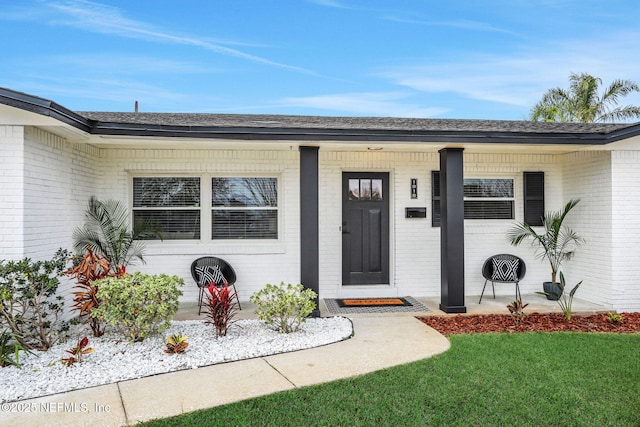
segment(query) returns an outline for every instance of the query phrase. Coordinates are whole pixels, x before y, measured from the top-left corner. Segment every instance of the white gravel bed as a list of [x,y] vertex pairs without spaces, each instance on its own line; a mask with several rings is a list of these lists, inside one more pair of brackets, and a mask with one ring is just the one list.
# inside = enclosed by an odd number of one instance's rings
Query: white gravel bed
[[[129,343],[118,334],[107,331],[102,337],[94,338],[86,326],[73,326],[67,342],[56,344],[47,352],[20,353],[21,369],[11,366],[0,369],[0,402],[5,402],[37,397],[185,369],[195,369],[203,366],[300,350],[342,341],[353,335],[352,321],[344,317],[309,318],[297,332],[288,334],[279,333],[267,327],[260,320],[239,320],[231,326],[226,337],[216,338],[213,326],[205,324],[203,320],[176,321],[160,336],[150,337],[139,343]],[[71,356],[65,352],[76,344],[78,335],[89,337],[89,347],[94,348],[94,352],[84,356],[84,361],[68,367],[58,360]],[[166,337],[177,333],[186,335],[189,346],[184,354],[164,354]]]

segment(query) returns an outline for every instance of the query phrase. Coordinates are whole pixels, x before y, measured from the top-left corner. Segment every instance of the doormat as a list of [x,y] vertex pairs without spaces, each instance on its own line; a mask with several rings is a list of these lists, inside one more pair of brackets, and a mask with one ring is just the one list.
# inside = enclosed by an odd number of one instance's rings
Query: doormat
[[370,307],[375,306],[379,307],[384,306],[409,306],[412,304],[404,298],[355,298],[351,299],[336,299],[337,304],[341,307]]
[[[415,298],[408,296],[396,298],[381,298],[323,299],[326,307],[329,314],[367,314],[390,313],[422,313],[432,311]],[[342,300],[350,300],[357,301],[355,305],[341,306],[338,302]],[[386,303],[384,304],[371,304],[367,305],[366,301],[378,301]],[[388,303],[392,300],[392,305]]]

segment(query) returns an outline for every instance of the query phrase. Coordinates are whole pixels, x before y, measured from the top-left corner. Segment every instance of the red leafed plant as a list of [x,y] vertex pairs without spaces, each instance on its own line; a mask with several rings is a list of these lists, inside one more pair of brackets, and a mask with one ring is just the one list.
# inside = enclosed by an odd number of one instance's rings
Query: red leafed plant
[[518,325],[524,322],[526,315],[524,310],[529,304],[522,304],[522,301],[519,299],[517,299],[507,306],[507,307],[516,325]]
[[66,358],[61,358],[60,361],[67,366],[72,366],[74,363],[83,361],[83,356],[91,353],[95,350],[92,348],[87,348],[89,342],[88,337],[85,336],[84,338],[78,338],[77,344],[70,350],[64,350],[73,356]]
[[206,288],[208,292],[207,299],[207,314],[208,319],[205,323],[214,325],[216,333],[216,337],[226,336],[229,326],[234,322],[233,318],[238,310],[237,304],[235,302],[236,294],[230,290],[227,282],[225,280],[224,286],[218,287],[212,283]]
[[75,279],[79,285],[74,287],[80,290],[72,292],[75,295],[73,309],[79,311],[79,317],[90,324],[94,337],[98,337],[104,334],[104,325],[99,319],[91,317],[91,311],[99,306],[101,302],[97,295],[98,289],[92,282],[107,277],[121,277],[127,274],[124,265],[117,265],[115,273],[111,271],[111,266],[110,262],[107,258],[94,253],[90,246],[87,246],[86,251],[83,255],[79,264],[64,273]]

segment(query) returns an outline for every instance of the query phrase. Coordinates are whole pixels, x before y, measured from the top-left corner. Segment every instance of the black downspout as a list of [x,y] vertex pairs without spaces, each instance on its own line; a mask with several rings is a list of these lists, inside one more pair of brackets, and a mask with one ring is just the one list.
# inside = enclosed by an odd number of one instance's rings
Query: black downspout
[[439,151],[440,155],[440,184],[441,240],[441,302],[439,308],[446,313],[466,313],[464,289],[464,190],[463,163],[463,148],[447,148]]
[[[319,296],[319,178],[318,147],[299,146],[300,158],[300,255],[301,259],[300,266],[301,270],[300,274],[301,282],[305,288],[311,289]],[[316,308],[310,316],[320,317],[319,302],[319,297],[315,298]]]

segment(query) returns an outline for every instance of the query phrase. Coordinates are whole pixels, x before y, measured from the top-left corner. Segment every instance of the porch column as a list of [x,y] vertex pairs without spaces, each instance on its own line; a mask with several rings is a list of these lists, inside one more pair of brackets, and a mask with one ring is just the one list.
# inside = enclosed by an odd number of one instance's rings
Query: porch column
[[440,179],[441,249],[441,298],[440,309],[447,313],[463,313],[467,312],[464,302],[464,189],[463,166],[463,148],[446,148],[439,151],[440,155]]
[[[318,147],[299,146],[300,158],[300,254],[301,282],[305,288],[311,289],[319,295],[319,180]],[[320,317],[319,302],[319,296],[315,300],[316,308],[311,315],[315,317]]]

